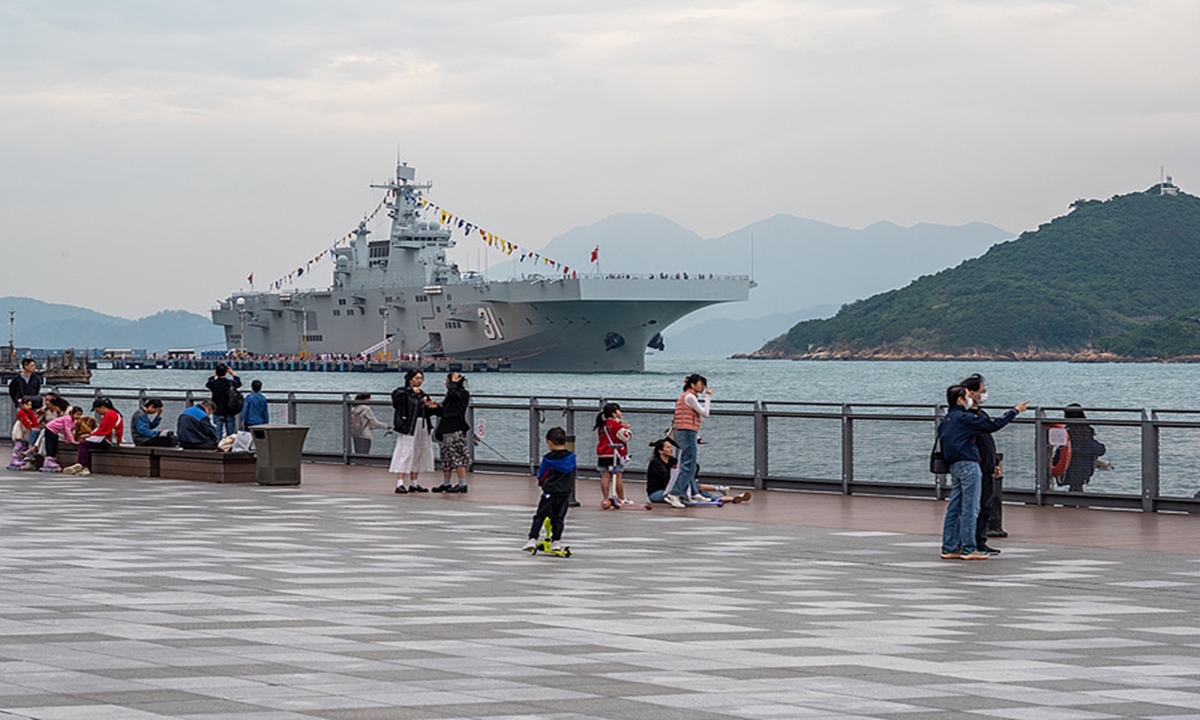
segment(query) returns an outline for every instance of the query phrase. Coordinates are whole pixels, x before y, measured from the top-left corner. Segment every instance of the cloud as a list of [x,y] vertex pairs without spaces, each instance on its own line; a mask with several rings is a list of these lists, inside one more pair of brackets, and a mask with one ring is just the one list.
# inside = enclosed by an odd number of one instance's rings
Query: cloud
[[[958,224],[978,220],[1016,229],[1035,226],[1079,196],[1106,196],[1147,186],[1165,162],[1185,186],[1200,162],[1197,122],[1200,6],[1188,2],[776,1],[587,3],[538,0],[319,3],[143,2],[0,3],[0,237],[7,245],[37,241],[51,248],[46,267],[64,280],[49,298],[39,282],[6,266],[0,278],[17,292],[59,301],[109,303],[101,309],[137,317],[171,304],[146,309],[142,290],[163,284],[153,298],[178,298],[178,306],[201,311],[252,271],[263,278],[311,256],[352,226],[379,198],[365,186],[385,178],[398,151],[436,184],[438,202],[529,248],[613,212],[655,211],[712,237],[781,211],[860,228],[878,220]],[[160,281],[129,283],[129,270],[161,262]],[[210,267],[203,282],[179,284],[175,267]],[[89,272],[121,279],[112,291],[96,299]],[[477,248],[464,244],[455,257],[472,266]]]

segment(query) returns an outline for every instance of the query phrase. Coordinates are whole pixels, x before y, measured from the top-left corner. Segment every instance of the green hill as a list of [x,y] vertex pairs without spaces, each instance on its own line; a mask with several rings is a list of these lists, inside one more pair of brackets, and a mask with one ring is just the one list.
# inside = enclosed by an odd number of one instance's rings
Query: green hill
[[152,352],[163,352],[171,348],[213,349],[225,347],[223,332],[206,317],[179,310],[166,310],[135,320],[107,315],[85,308],[61,304],[54,304],[23,297],[2,297],[0,301],[0,312],[7,322],[7,309],[15,311],[15,342],[18,347],[49,349],[74,348],[80,349],[113,347],[146,349]]
[[1069,213],[946,271],[920,278],[903,288],[846,305],[831,319],[800,322],[785,335],[768,343],[756,354],[789,357],[929,357],[1063,358],[1146,359],[1200,355],[1200,207],[1200,198],[1185,194],[1161,195],[1158,185],[1144,192],[1116,196],[1107,201],[1076,200]]

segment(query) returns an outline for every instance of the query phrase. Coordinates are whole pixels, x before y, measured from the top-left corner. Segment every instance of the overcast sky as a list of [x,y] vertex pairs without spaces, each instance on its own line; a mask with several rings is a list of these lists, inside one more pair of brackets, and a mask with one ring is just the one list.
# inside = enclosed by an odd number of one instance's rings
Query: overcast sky
[[[1141,190],[1156,182],[1161,164],[1187,192],[1200,193],[1200,3],[1190,0],[1052,2],[855,0],[733,2],[520,0],[346,0],[339,2],[0,0],[0,295],[26,295],[134,318],[175,307],[203,313],[253,274],[260,286],[309,259],[355,225],[381,196],[366,186],[389,177],[398,153],[434,184],[433,201],[518,244],[537,249],[560,233],[617,212],[656,212],[710,238],[780,212],[857,228],[881,220],[956,224],[979,220],[1021,232],[1064,212],[1072,200]],[[477,248],[460,242],[459,260],[473,266]]]

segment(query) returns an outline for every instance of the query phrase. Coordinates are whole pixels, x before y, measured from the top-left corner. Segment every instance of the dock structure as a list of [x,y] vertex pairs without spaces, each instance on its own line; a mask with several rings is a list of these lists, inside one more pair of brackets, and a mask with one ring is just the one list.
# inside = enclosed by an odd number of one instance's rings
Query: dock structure
[[478,361],[467,361],[450,358],[422,357],[406,359],[381,360],[299,357],[277,358],[197,358],[142,357],[130,358],[93,359],[89,363],[90,369],[135,370],[169,369],[174,370],[213,370],[218,363],[225,364],[236,372],[253,371],[389,373],[387,372],[404,372],[415,369],[424,372],[495,372],[511,367],[503,358]]

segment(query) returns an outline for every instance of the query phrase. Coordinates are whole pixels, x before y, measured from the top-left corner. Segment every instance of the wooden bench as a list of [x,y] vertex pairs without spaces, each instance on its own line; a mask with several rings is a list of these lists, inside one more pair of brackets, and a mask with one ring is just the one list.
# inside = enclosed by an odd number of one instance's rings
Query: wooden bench
[[257,459],[255,454],[247,452],[226,453],[209,450],[191,450],[175,448],[152,448],[154,456],[158,464],[158,477],[166,479],[189,480],[219,483],[253,483],[257,481]]
[[159,448],[122,445],[114,447],[102,447],[93,450],[91,456],[91,472],[99,474],[154,478],[160,476],[158,457],[154,451]]
[[[257,481],[257,459],[255,453],[224,453],[213,450],[194,450],[175,448],[123,445],[95,449],[92,453],[92,472],[98,474],[200,481],[220,483],[252,483]],[[57,458],[61,466],[67,467],[77,462],[77,445],[60,443]]]

